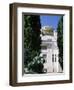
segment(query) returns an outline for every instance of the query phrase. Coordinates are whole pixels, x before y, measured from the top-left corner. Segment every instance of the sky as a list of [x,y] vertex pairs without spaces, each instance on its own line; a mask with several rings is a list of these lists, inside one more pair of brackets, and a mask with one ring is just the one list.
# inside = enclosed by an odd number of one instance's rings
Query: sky
[[57,29],[58,22],[61,17],[61,15],[40,15],[41,27],[44,26],[52,26],[56,31]]

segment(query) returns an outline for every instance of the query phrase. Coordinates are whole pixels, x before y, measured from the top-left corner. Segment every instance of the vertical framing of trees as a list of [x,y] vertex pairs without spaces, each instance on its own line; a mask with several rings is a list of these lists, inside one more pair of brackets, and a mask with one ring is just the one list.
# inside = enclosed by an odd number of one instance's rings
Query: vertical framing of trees
[[63,71],[63,16],[61,16],[61,17],[58,24],[57,31],[57,42],[59,49],[59,62],[62,68]]
[[41,56],[40,58],[41,46],[41,39],[40,35],[41,31],[40,32],[41,27],[40,20],[40,16],[38,15],[24,15],[24,50],[25,48],[24,55],[24,67],[28,69],[27,70],[31,73],[35,73],[33,72],[38,73],[42,73],[43,71],[43,66],[44,60]]

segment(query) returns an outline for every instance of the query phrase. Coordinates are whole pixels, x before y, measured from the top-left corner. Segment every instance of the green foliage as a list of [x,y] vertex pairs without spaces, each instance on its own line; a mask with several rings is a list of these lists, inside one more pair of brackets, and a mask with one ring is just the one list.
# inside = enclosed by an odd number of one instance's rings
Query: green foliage
[[59,49],[59,61],[62,68],[63,70],[63,15],[59,21],[57,31],[57,41]]
[[26,67],[27,68],[29,72],[34,72],[39,73],[43,72],[43,63],[45,62],[42,62],[42,57],[40,57],[41,46],[39,45],[41,45],[41,41],[40,34],[41,33],[40,30],[41,26],[40,21],[40,17],[37,15],[25,15],[24,18],[24,50],[25,48],[24,55],[24,67]]
[[43,64],[45,61],[43,57],[40,57],[39,55],[35,57],[34,56],[33,61],[32,61],[27,65],[29,66],[28,70],[31,71],[39,73],[43,73],[43,66],[44,68]]

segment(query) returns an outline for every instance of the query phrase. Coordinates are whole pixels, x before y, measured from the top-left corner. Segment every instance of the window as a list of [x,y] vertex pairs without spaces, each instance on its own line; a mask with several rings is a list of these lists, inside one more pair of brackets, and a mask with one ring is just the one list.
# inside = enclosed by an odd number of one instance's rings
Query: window
[[52,54],[52,62],[54,62],[54,54]]
[[[54,54],[52,54],[52,62],[56,62],[56,54],[55,55]],[[55,57],[54,57],[55,56]]]
[[55,63],[56,61],[56,53],[55,55]]

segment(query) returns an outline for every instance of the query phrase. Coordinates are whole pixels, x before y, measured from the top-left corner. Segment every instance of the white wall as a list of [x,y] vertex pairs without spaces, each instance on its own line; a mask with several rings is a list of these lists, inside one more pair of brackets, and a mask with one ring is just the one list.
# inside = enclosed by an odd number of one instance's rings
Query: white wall
[[[13,87],[9,86],[8,82],[9,84],[9,3],[12,3],[14,0],[0,0],[0,90],[7,90],[5,89],[10,90],[35,90],[33,89],[37,90],[41,90],[39,89],[44,90],[60,90],[58,89],[63,90],[73,90],[74,88],[74,82],[73,83],[71,84],[63,84],[53,85],[35,86],[17,87]],[[17,2],[32,3],[38,3],[43,4],[41,3],[48,4],[55,4],[68,5],[72,5],[74,10],[74,0],[15,0],[16,3]],[[73,19],[74,22],[74,17]],[[74,16],[74,12],[73,15]],[[73,82],[74,80],[73,78]],[[73,67],[74,69],[74,66]]]

